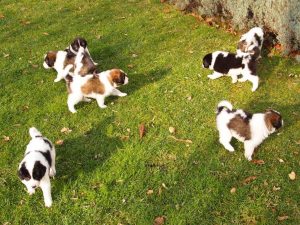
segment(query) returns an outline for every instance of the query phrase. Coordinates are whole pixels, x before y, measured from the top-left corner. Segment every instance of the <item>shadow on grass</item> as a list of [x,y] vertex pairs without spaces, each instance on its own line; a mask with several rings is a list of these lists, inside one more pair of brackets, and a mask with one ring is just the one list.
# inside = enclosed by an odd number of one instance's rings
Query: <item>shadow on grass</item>
[[57,166],[58,176],[67,181],[70,182],[77,179],[80,174],[84,174],[85,176],[89,176],[88,174],[103,166],[108,159],[117,151],[123,146],[121,140],[117,137],[113,136],[113,127],[114,117],[109,117],[102,120],[99,124],[95,124],[92,129],[87,132],[83,135],[81,135],[73,139],[69,139],[65,141],[64,145],[59,149],[58,153]]

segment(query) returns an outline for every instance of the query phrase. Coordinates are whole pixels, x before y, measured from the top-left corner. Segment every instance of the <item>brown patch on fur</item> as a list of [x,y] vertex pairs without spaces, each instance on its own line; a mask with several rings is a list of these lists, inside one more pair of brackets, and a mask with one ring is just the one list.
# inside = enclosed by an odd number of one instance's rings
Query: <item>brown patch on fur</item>
[[49,51],[46,56],[45,60],[48,65],[48,66],[53,67],[56,60],[57,51]]
[[276,112],[275,112],[272,110],[267,110],[265,114],[265,115],[264,119],[267,127],[270,131],[274,128],[278,129],[278,128],[282,126],[281,121],[282,120],[281,115]]
[[247,51],[246,50],[246,48],[247,44],[245,40],[241,41],[238,43],[238,49],[239,49],[243,52]]
[[94,77],[88,80],[81,88],[82,93],[87,95],[94,92],[95,93],[99,94],[103,94],[105,90],[103,83],[101,83],[98,76],[94,76]]
[[110,72],[109,80],[112,85],[113,85],[113,83],[119,84],[121,79],[123,78],[121,77],[126,75],[119,69],[112,69]]
[[239,115],[237,115],[232,119],[231,119],[228,125],[228,128],[235,131],[238,135],[245,138],[245,140],[250,140],[251,138],[251,132],[249,122],[250,121],[243,118]]

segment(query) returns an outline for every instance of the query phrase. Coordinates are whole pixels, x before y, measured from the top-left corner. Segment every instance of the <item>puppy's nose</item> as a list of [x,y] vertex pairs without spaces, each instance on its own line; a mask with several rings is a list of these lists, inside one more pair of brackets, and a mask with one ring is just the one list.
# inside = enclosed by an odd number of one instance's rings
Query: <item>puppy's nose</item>
[[34,188],[35,190],[36,186],[35,184],[34,186],[31,187]]

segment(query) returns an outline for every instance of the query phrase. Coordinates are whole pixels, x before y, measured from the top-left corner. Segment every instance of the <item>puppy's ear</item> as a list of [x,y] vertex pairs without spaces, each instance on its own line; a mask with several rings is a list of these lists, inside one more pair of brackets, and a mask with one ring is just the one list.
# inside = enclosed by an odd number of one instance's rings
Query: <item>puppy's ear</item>
[[32,174],[33,178],[34,179],[40,181],[43,177],[44,176],[46,171],[46,168],[43,164],[42,165],[40,161],[36,161],[34,165]]
[[241,50],[243,52],[247,51],[246,50],[247,44],[245,40],[241,41],[238,43],[238,44],[237,48]]
[[45,59],[46,64],[50,67],[53,67],[56,60],[56,56],[57,52],[51,51],[47,53]]
[[203,67],[205,68],[209,68],[210,64],[211,66],[212,60],[212,54],[210,53],[211,54],[207,54],[203,59]]
[[87,46],[87,41],[83,38],[78,38],[79,44],[81,46],[84,48],[88,47]]
[[25,165],[25,162],[23,162],[19,170],[18,171],[18,175],[21,180],[30,180],[31,178],[31,177],[28,170],[27,169]]
[[118,85],[124,84],[125,80],[125,78],[126,74],[122,71],[118,69],[112,69],[110,73],[111,79],[113,83],[120,84]]
[[267,109],[265,113],[265,120],[267,128],[271,131],[273,128],[278,129],[281,127],[282,127],[282,119],[281,115],[277,112],[271,109]]

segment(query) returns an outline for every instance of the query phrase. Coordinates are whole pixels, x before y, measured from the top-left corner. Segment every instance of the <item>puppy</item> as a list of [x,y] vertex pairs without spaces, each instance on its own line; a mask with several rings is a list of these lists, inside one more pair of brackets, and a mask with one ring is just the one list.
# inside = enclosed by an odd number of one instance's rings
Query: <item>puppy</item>
[[88,98],[92,98],[96,99],[98,104],[100,108],[104,108],[108,107],[104,103],[105,97],[111,95],[118,96],[122,97],[128,95],[125,93],[123,93],[116,88],[120,85],[124,85],[128,83],[128,78],[126,73],[119,69],[112,69],[96,74],[87,75],[83,77],[79,76],[74,76],[72,80],[69,79],[68,86],[68,90],[69,92],[67,104],[69,109],[72,113],[76,113],[74,106],[81,101],[89,102],[91,100]]
[[257,58],[261,58],[261,51],[264,38],[264,34],[262,29],[259,27],[255,27],[251,29],[247,32],[248,33],[243,34],[240,39],[237,48],[237,53],[238,55],[242,53],[251,53],[257,60]]
[[87,46],[87,42],[84,38],[78,37],[73,40],[73,41],[66,49],[67,52],[71,51],[70,52],[76,55],[81,52],[84,53],[84,52],[87,53],[94,65],[98,65],[98,63],[95,63],[92,58],[90,54]]
[[92,73],[97,72],[97,70],[96,66],[93,62],[88,54],[84,52],[82,52],[78,55],[76,55],[70,51],[49,51],[45,56],[43,65],[45,69],[54,68],[57,72],[57,76],[54,82],[57,82],[65,78],[68,74],[73,75],[71,76],[79,74],[80,76],[84,76]]
[[273,133],[278,129],[283,126],[283,121],[280,113],[270,109],[265,111],[264,113],[259,113],[251,114],[244,111],[240,109],[236,110],[233,109],[231,103],[227,101],[221,101],[217,107],[217,116],[216,118],[217,128],[219,132],[219,142],[229,151],[233,153],[234,149],[230,143],[233,136],[240,141],[244,142],[245,156],[249,161],[252,160],[252,155],[255,148],[263,142],[269,135]]
[[27,146],[24,157],[20,164],[19,163],[18,175],[22,182],[27,188],[29,194],[31,195],[35,193],[35,189],[39,187],[41,188],[43,193],[45,205],[47,207],[51,207],[52,203],[51,190],[50,177],[54,177],[56,173],[55,166],[55,149],[53,144],[39,132],[36,128],[33,127],[29,129],[29,133],[32,139]]
[[[244,82],[248,80],[252,83],[252,93],[257,89],[259,83],[259,79],[256,73],[257,62],[255,57],[248,53],[244,53],[240,56],[236,54],[231,53],[222,51],[215,51],[217,52],[210,53],[204,56],[203,61],[202,67],[214,70],[213,74],[207,76],[211,79],[216,79],[223,76],[229,75],[232,79],[232,83],[240,82]],[[242,75],[242,78],[238,79],[238,75]]]

